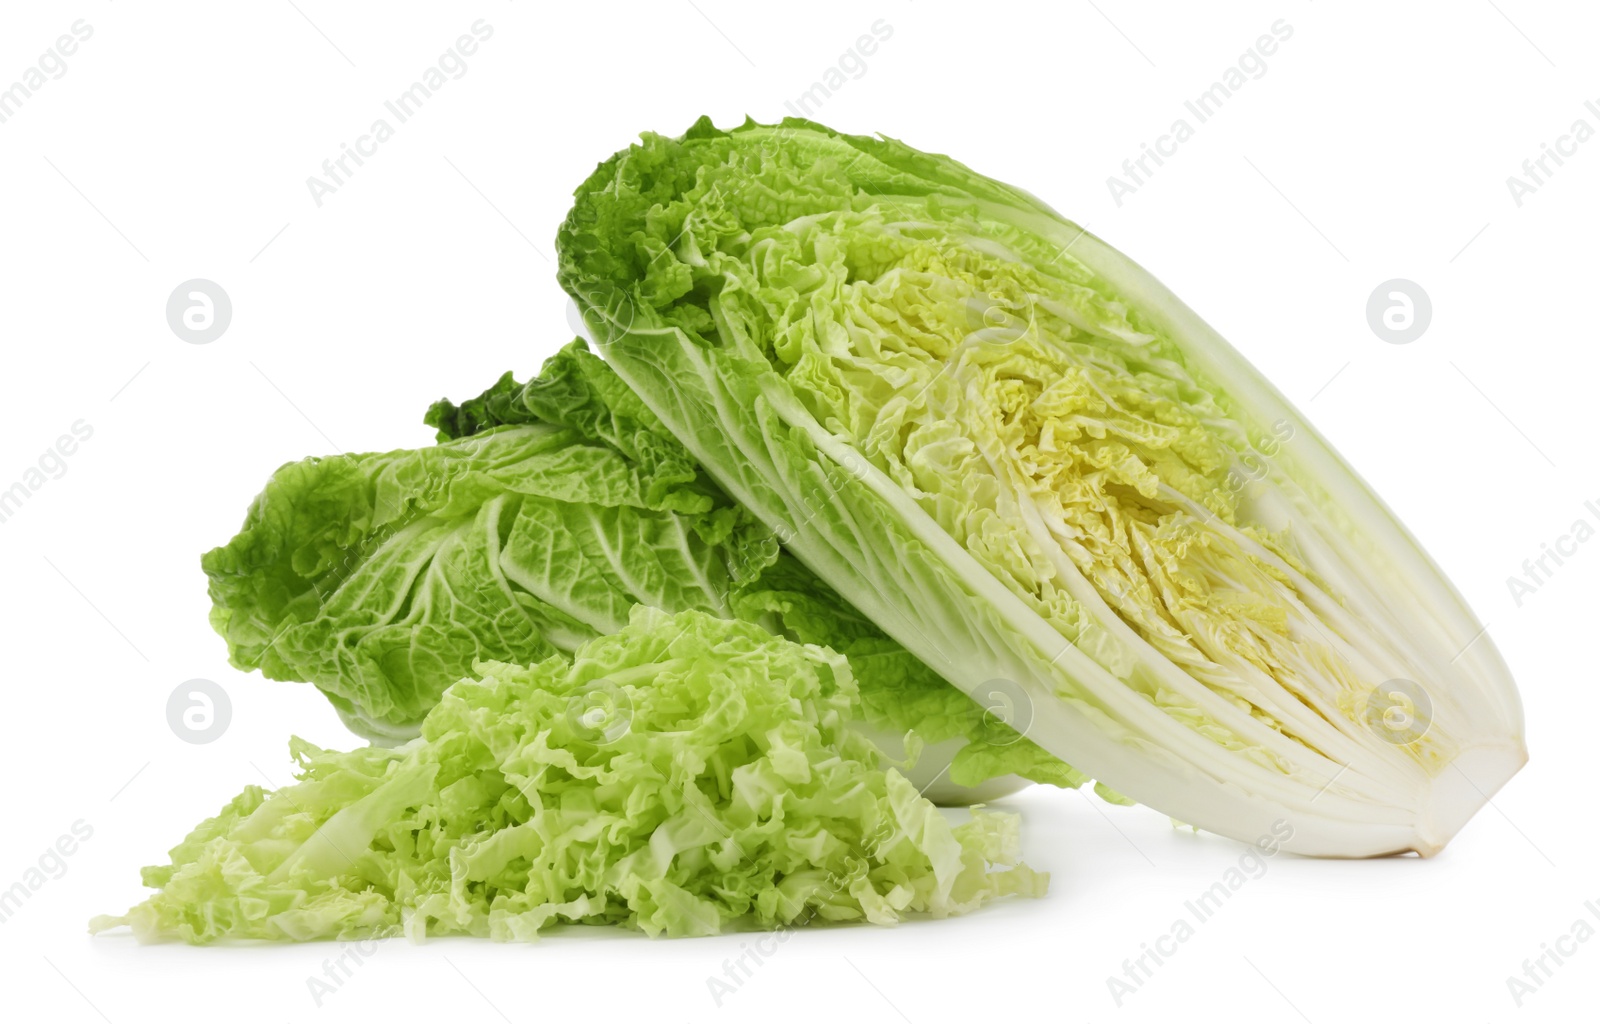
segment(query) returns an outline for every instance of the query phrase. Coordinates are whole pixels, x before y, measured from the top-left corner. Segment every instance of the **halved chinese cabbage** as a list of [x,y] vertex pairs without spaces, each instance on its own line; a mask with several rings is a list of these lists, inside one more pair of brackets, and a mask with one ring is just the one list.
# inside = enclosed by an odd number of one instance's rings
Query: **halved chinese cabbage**
[[1029,738],[1130,797],[1198,827],[1251,841],[1287,820],[1296,852],[1346,856],[1436,851],[1526,760],[1520,702],[1506,668],[1478,622],[1414,540],[1316,433],[1237,353],[1147,273],[1028,194],[892,140],[847,136],[799,119],[720,131],[703,119],[679,140],[653,135],[602,164],[582,187],[558,238],[560,272],[607,360],[728,493],[762,519],[809,568],[944,677],[975,695],[1005,684],[1031,705]]

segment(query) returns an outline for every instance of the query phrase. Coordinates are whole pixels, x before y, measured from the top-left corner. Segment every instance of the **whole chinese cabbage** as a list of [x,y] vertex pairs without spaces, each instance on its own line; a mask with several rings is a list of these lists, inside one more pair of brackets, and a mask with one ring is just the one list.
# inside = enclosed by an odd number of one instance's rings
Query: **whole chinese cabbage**
[[605,363],[576,341],[559,352],[525,385],[506,377],[477,398],[459,405],[441,401],[428,413],[443,442],[428,448],[314,458],[288,464],[273,475],[235,538],[204,556],[216,630],[227,639],[232,664],[277,679],[312,682],[324,692],[353,730],[368,738],[396,742],[411,738],[445,689],[483,660],[529,663],[576,650],[581,643],[621,630],[636,604],[673,613],[692,610],[747,621],[801,642],[828,646],[850,658],[862,700],[858,721],[891,750],[909,732],[922,752],[908,772],[919,787],[942,804],[994,798],[1029,780],[1076,787],[1085,777],[1017,733],[1014,704],[1002,689],[985,707],[967,699],[782,550],[773,532],[725,496]]
[[1347,856],[1436,851],[1526,760],[1519,700],[1505,667],[1478,622],[1405,530],[1290,406],[1216,334],[1145,271],[1026,193],[892,140],[842,135],[805,120],[718,130],[704,119],[678,140],[651,134],[601,165],[582,187],[558,237],[560,281],[577,302],[606,360],[734,499],[758,516],[808,568],[940,674],[972,694],[1011,685],[1031,708],[1029,738],[1121,792],[1195,826],[1251,841],[1287,819],[1296,852]]
[[878,750],[848,727],[857,699],[848,661],[829,650],[784,641],[757,627],[691,611],[673,617],[640,605],[625,628],[529,668],[493,663],[451,687],[423,721],[419,738],[397,748],[370,747],[342,754],[293,741],[301,779],[273,793],[252,785],[171,851],[171,864],[145,869],[144,883],[161,891],[123,916],[96,918],[92,931],[129,924],[139,939],[206,943],[223,938],[296,940],[460,934],[525,941],[557,923],[617,924],[668,937],[715,934],[731,923],[770,928],[818,921],[892,924],[908,914],[957,915],[1004,894],[1042,895],[1048,877],[1017,863],[1017,817],[982,811],[953,826],[896,771],[880,769]]

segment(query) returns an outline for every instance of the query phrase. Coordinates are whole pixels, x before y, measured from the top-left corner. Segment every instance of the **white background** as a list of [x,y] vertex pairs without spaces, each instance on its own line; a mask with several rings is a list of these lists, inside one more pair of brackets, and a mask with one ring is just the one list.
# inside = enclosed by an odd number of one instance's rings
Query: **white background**
[[[0,89],[21,75],[80,17],[94,35],[0,127],[0,490],[17,480],[80,418],[94,435],[0,530],[6,826],[0,832],[0,888],[11,885],[80,818],[94,834],[0,931],[7,1017],[66,1021],[351,1019],[720,1019],[1162,1021],[1186,1017],[1276,1020],[1591,1020],[1600,987],[1600,939],[1588,942],[1517,1008],[1505,981],[1600,905],[1594,782],[1600,542],[1587,543],[1518,607],[1506,582],[1600,503],[1595,421],[1600,140],[1589,141],[1518,207],[1505,181],[1600,100],[1592,50],[1600,19],[1590,5],[1538,2],[1137,4],[1124,0],[1051,4],[813,3],[758,8],[725,0],[669,0],[624,10],[585,4],[110,3],[7,4],[0,28]],[[1119,1008],[1106,986],[1240,855],[1234,843],[1175,831],[1159,814],[1036,789],[1005,803],[1023,814],[1028,861],[1054,875],[1047,899],[1000,904],[965,919],[799,933],[718,1008],[705,983],[749,936],[676,942],[566,931],[531,947],[468,941],[387,944],[318,1007],[306,984],[337,947],[140,948],[125,934],[89,939],[85,921],[141,899],[137,872],[247,783],[287,782],[286,737],[354,745],[315,690],[236,673],[211,629],[199,553],[228,539],[272,468],[310,454],[417,446],[432,439],[419,418],[432,399],[473,395],[507,368],[525,376],[572,334],[549,258],[572,187],[645,128],[676,135],[704,112],[721,124],[778,118],[880,18],[893,33],[814,115],[841,130],[887,133],[1032,190],[1150,268],[1233,341],[1322,429],[1420,537],[1473,604],[1521,682],[1533,761],[1440,857],[1352,863],[1276,858]],[[452,80],[319,208],[305,184],[481,17],[495,32]],[[1145,185],[1116,205],[1105,180],[1158,136],[1279,18],[1294,35]],[[1364,307],[1376,284],[1398,276],[1421,283],[1435,308],[1430,329],[1411,345],[1385,344],[1368,328]],[[168,693],[195,676],[219,681],[232,697],[232,727],[210,745],[185,744],[166,725]],[[211,345],[185,344],[167,326],[163,306],[177,283],[202,276],[233,298],[233,324]]]

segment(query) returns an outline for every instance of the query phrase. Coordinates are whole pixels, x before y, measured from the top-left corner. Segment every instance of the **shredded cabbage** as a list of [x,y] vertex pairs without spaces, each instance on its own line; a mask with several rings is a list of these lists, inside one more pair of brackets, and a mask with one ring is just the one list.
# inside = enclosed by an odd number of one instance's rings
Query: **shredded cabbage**
[[144,882],[161,891],[123,916],[95,918],[94,932],[129,924],[139,939],[206,943],[225,938],[302,940],[455,933],[523,941],[560,922],[624,925],[657,936],[707,935],[734,924],[771,928],[819,921],[893,924],[909,914],[953,915],[1007,894],[1042,896],[1049,877],[1018,863],[1017,817],[980,810],[954,826],[896,770],[879,768],[880,752],[849,727],[858,697],[848,661],[834,652],[783,640],[753,625],[690,611],[673,616],[640,605],[622,630],[530,667],[491,663],[448,689],[409,744],[336,753],[293,740],[300,781],[271,793],[252,785],[171,851],[171,864],[144,869]]

